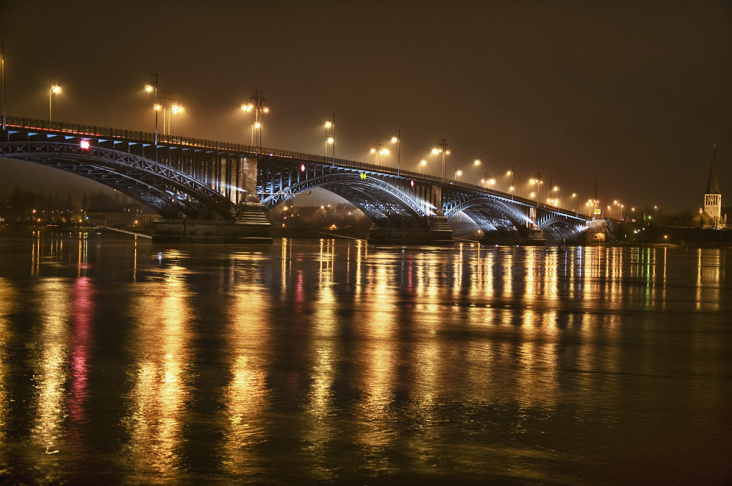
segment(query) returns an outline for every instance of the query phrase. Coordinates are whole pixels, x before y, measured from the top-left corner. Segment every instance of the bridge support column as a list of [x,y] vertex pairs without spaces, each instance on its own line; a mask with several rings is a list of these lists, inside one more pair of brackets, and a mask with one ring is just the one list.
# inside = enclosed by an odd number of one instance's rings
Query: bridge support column
[[243,182],[243,188],[245,191],[245,199],[251,196],[257,197],[258,160],[254,158],[243,157],[241,165],[241,170]]

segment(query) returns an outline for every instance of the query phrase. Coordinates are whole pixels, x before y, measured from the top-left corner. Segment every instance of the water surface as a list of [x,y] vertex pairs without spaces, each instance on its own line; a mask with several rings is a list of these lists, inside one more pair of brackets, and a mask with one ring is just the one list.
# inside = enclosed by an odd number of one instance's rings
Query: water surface
[[732,480],[732,292],[729,250],[596,247],[580,248],[490,247],[459,243],[453,248],[377,247],[358,241],[277,240],[269,246],[204,245],[170,246],[92,233],[0,238],[0,483],[190,484],[196,482],[328,483],[667,484],[726,484]]

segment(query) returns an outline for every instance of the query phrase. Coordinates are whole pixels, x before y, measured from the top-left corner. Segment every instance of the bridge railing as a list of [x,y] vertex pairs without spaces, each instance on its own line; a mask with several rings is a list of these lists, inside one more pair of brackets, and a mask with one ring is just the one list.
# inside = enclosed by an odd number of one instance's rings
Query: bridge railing
[[[325,165],[331,165],[353,169],[397,175],[409,178],[417,178],[438,183],[443,182],[441,178],[424,174],[401,170],[392,167],[293,151],[226,142],[164,134],[157,134],[158,143],[172,145],[238,153],[249,156],[260,154],[293,159]],[[34,119],[22,117],[10,116],[7,120],[7,126],[29,130],[36,130],[53,133],[60,133],[98,138],[117,139],[133,142],[148,143],[155,143],[155,134],[150,132],[138,131],[81,124]]]
[[[453,184],[460,187],[505,198],[509,197],[520,204],[539,207],[569,215],[574,212],[553,207],[524,198],[507,194],[477,185],[455,181],[425,174],[402,170],[392,167],[293,151],[261,147],[257,146],[164,134],[157,134],[158,144],[171,145],[234,153],[248,156],[267,155],[344,168],[374,172],[439,184]],[[22,129],[106,139],[116,139],[132,142],[154,144],[155,140],[155,133],[56,121],[41,120],[14,116],[6,118],[6,126]]]

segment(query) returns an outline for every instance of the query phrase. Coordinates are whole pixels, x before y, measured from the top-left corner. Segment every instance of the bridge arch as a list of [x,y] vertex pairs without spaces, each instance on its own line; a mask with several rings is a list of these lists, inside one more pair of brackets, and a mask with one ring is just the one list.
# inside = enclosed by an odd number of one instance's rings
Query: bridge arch
[[77,138],[75,143],[43,141],[4,142],[0,147],[0,155],[6,158],[30,162],[70,172],[113,188],[145,205],[165,218],[174,219],[185,217],[193,219],[219,220],[234,222],[237,218],[237,207],[224,196],[192,177],[168,166],[140,156],[94,145],[82,149]]
[[264,198],[262,202],[266,207],[270,208],[293,197],[298,194],[317,187],[327,190],[347,200],[366,214],[373,223],[380,227],[387,226],[391,224],[401,227],[428,227],[430,218],[433,214],[431,206],[421,203],[397,187],[383,180],[370,176],[362,176],[365,172],[352,171],[342,172],[326,173],[291,184],[280,192]]
[[446,216],[450,217],[461,211],[478,225],[481,230],[485,233],[497,232],[501,234],[506,235],[517,232],[521,237],[528,237],[528,228],[532,221],[515,206],[510,206],[499,198],[479,196],[464,200],[452,206]]

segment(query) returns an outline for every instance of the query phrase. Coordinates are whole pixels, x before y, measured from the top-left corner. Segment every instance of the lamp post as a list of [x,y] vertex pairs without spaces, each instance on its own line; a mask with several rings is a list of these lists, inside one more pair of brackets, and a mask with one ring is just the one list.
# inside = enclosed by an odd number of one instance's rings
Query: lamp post
[[552,187],[551,192],[554,197],[552,197],[553,203],[555,207],[559,208],[560,196],[560,186],[559,184],[557,185]]
[[446,172],[445,157],[451,152],[447,149],[448,145],[446,139],[443,138],[438,144],[437,147],[433,148],[432,151],[433,154],[442,154],[442,178],[446,180]]
[[400,174],[400,130],[397,130],[395,135],[391,137],[391,142],[397,144],[397,176],[401,175]]
[[575,208],[576,216],[578,216],[578,194],[576,193],[572,193],[571,197],[574,199],[575,199]]
[[173,97],[174,93],[169,91],[163,91],[162,94],[163,126],[163,134],[169,136],[171,135],[172,125],[172,115],[183,113],[184,109],[181,105],[179,105]]
[[483,165],[482,154],[480,154],[478,159],[475,159],[474,164],[474,166],[480,167],[480,171],[481,185],[485,185],[483,169]]
[[326,142],[325,151],[325,155],[327,158],[328,152],[327,150],[329,143],[332,147],[332,164],[334,167],[335,151],[335,112],[329,116],[329,117],[325,124],[325,144]]
[[457,181],[457,178],[463,174],[462,170],[459,170],[456,165],[455,167],[454,180]]
[[155,130],[154,141],[157,146],[158,139],[158,112],[160,109],[160,105],[158,102],[158,74],[154,74],[150,76],[148,84],[145,87],[145,91],[149,93],[154,93],[155,99],[154,107],[155,113]]
[[384,148],[382,143],[380,139],[376,139],[374,145],[371,149],[371,153],[375,155],[375,163],[377,166],[380,165],[380,155],[389,155],[390,151],[386,148]]
[[54,76],[50,75],[49,78],[49,122],[53,121],[52,120],[52,99],[54,94],[58,94],[61,92],[61,88]]
[[540,202],[540,184],[542,183],[541,179],[541,175],[539,171],[536,178],[532,178],[530,181],[531,184],[536,184],[537,186],[537,207],[539,206]]
[[244,104],[240,107],[243,111],[252,112],[252,121],[251,144],[256,147],[258,154],[261,149],[262,135],[262,115],[269,112],[269,110],[262,90],[257,89],[253,90],[248,104]]
[[514,185],[515,175],[514,166],[512,165],[510,170],[508,172],[507,170],[507,175],[511,177],[511,182],[508,188],[511,195],[512,201],[514,197],[514,191],[515,183]]
[[427,162],[426,160],[420,157],[420,159],[418,163],[418,173],[420,173],[421,175],[421,170],[423,166],[426,166]]

